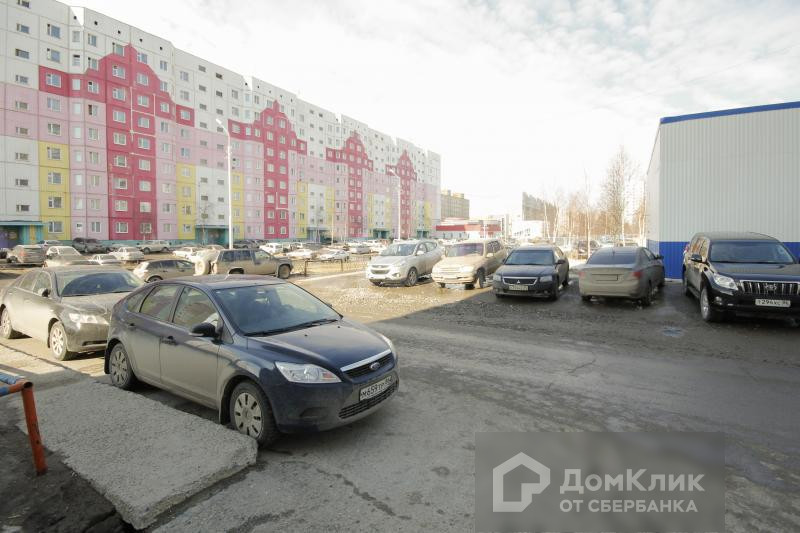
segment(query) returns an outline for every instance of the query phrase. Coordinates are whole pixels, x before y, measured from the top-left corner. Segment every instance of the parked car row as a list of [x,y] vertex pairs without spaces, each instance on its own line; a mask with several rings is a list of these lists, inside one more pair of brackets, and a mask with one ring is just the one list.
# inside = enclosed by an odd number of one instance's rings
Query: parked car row
[[[142,278],[161,276],[159,260],[141,264],[136,275],[120,268],[76,266],[50,267],[29,271],[0,291],[0,336],[8,340],[24,334],[46,342],[56,360],[67,360],[79,353],[103,351],[105,371],[117,388],[132,389],[141,381],[217,410],[220,422],[256,440],[259,445],[270,444],[283,433],[329,429],[354,422],[379,410],[398,389],[397,352],[389,339],[363,325],[347,320],[325,303],[299,287],[274,277],[214,275],[177,279],[164,278],[145,285]],[[237,249],[217,252],[217,260],[224,260],[226,254],[247,254],[251,260],[259,250]]]

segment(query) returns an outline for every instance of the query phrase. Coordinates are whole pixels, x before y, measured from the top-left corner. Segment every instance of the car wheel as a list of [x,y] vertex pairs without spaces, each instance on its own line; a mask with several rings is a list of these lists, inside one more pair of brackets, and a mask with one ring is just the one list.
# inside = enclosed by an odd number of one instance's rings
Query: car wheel
[[137,382],[127,353],[122,344],[118,343],[113,348],[109,357],[109,372],[112,383],[117,387],[126,390],[130,390]]
[[281,279],[288,279],[290,275],[291,270],[289,266],[284,264],[279,267],[278,272],[278,277]]
[[568,273],[565,277],[564,281],[562,282],[562,286],[565,288],[567,288],[569,284],[569,275]]
[[688,283],[687,275],[685,270],[683,270],[682,275],[682,290],[685,296],[691,296],[692,294],[690,289]]
[[165,247],[166,248],[162,248],[161,252],[164,253],[168,253],[169,251],[169,249]]
[[641,305],[647,307],[651,305],[655,296],[655,289],[652,284],[652,282],[648,282],[647,290],[644,297],[640,299]]
[[162,281],[160,280],[164,279],[159,276],[152,276],[146,280],[148,284],[149,283],[155,282],[158,281]]
[[405,286],[410,287],[416,285],[418,278],[418,274],[416,268],[412,267],[409,271],[405,281]]
[[144,248],[143,250],[142,248],[142,253],[146,254],[150,254],[150,249],[148,248]]
[[440,288],[445,288],[446,286],[446,284],[441,282],[439,282],[438,285]]
[[558,300],[560,295],[560,291],[559,290],[560,286],[558,283],[554,283],[553,288],[549,297],[549,300],[554,301]]
[[486,281],[485,274],[483,270],[479,270],[476,275],[475,283],[474,285],[481,289],[486,287]]
[[207,275],[210,271],[210,262],[201,260],[195,263],[195,275]]
[[581,299],[583,302],[587,302],[587,303],[591,301],[592,297],[591,295],[581,295]]
[[68,350],[67,334],[61,322],[55,322],[50,329],[49,338],[49,343],[52,354],[58,361],[64,361],[72,359],[75,355],[75,353]]
[[2,312],[0,315],[0,336],[6,339],[12,339],[20,337],[20,333],[14,330],[11,323],[10,314],[7,308],[3,308]]
[[722,317],[720,312],[712,308],[710,304],[708,291],[707,287],[703,287],[700,296],[700,313],[704,321],[709,322],[718,322]]
[[233,269],[228,272],[228,274],[244,275],[244,271],[241,269]]
[[251,382],[243,382],[236,386],[230,398],[229,415],[234,428],[241,433],[254,438],[260,447],[274,442],[280,434],[277,428],[269,402],[262,390]]

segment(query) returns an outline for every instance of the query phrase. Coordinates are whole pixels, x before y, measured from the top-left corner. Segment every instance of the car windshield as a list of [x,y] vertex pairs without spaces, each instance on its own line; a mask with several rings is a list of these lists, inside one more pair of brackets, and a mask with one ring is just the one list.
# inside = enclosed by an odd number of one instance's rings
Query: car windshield
[[597,252],[588,259],[586,263],[588,265],[626,265],[635,264],[636,256],[635,252],[629,251],[616,251],[614,252]]
[[396,243],[389,246],[378,255],[383,256],[409,256],[413,254],[416,248],[417,244],[415,243]]
[[69,247],[57,247],[56,249],[56,253],[60,255],[80,255],[78,251],[73,248]]
[[786,264],[791,264],[796,261],[789,251],[781,243],[768,241],[724,241],[712,243],[708,260],[714,262],[747,263]]
[[98,259],[105,260],[114,260],[116,259],[115,256],[114,256],[110,254],[103,254],[98,256],[97,255]]
[[456,257],[472,255],[477,255],[482,256],[484,253],[484,244],[480,243],[465,243],[461,244],[456,244],[446,249],[446,257]]
[[268,335],[340,320],[340,315],[318,299],[307,292],[291,284],[276,284],[274,285],[258,285],[220,289],[215,291],[216,296],[235,326],[248,336]]
[[89,271],[75,271],[71,272],[57,272],[56,277],[56,284],[59,295],[63,297],[70,297],[94,295],[112,293],[122,293],[129,292],[141,286],[143,282],[126,271],[93,272]]
[[504,264],[511,265],[554,265],[553,254],[552,250],[516,250],[518,251],[513,251]]

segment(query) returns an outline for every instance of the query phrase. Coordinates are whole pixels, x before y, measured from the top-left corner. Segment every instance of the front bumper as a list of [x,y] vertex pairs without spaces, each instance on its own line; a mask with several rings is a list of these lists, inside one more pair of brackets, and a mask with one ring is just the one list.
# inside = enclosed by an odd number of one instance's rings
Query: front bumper
[[514,284],[515,287],[525,287],[525,289],[513,289],[510,284],[500,281],[492,281],[493,293],[511,296],[534,297],[548,297],[552,295],[553,289],[555,283],[551,280],[545,281],[538,281],[533,284]]
[[[387,400],[393,396],[399,387],[399,378],[394,364],[388,370],[376,376],[366,376],[364,380],[325,384],[308,384],[292,383],[284,380],[279,384],[273,383],[267,388],[278,428],[282,432],[289,433],[311,431],[323,431],[348,424],[370,415],[385,405]],[[391,384],[374,397],[359,401],[360,389],[382,381],[391,376]]]
[[408,275],[408,271],[407,267],[399,268],[378,268],[368,267],[366,271],[366,278],[371,281],[379,281],[389,283],[399,283],[405,281]]
[[[709,285],[709,303],[713,309],[725,312],[731,312],[737,314],[770,317],[800,317],[800,296],[772,295],[758,295],[743,293],[739,291],[731,291]],[[789,307],[782,307],[766,305],[757,305],[755,300],[768,300],[789,301]]]
[[70,321],[63,321],[62,323],[67,335],[67,343],[69,351],[82,353],[100,351],[105,349],[107,340],[109,324],[80,323],[74,323]]
[[431,276],[435,283],[456,284],[470,284],[475,282],[476,278],[476,271],[473,271],[467,272],[448,273],[438,272],[434,272]]

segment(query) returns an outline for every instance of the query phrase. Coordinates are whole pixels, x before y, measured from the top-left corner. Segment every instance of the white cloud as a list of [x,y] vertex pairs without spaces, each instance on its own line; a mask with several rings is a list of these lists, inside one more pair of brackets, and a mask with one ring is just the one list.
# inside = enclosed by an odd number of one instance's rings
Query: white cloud
[[84,0],[84,5],[171,40],[177,47],[244,74],[251,74],[298,93],[303,99],[358,119],[381,131],[405,138],[443,155],[443,186],[468,193],[476,214],[517,209],[522,189],[533,192],[582,187],[584,169],[597,181],[620,143],[646,168],[658,119],[662,116],[797,99],[800,80],[795,74],[800,47],[796,37],[800,14],[794,2],[740,3],[721,1],[635,1],[589,0],[567,2],[444,0],[392,2],[371,0],[238,2],[141,0],[137,3]]

